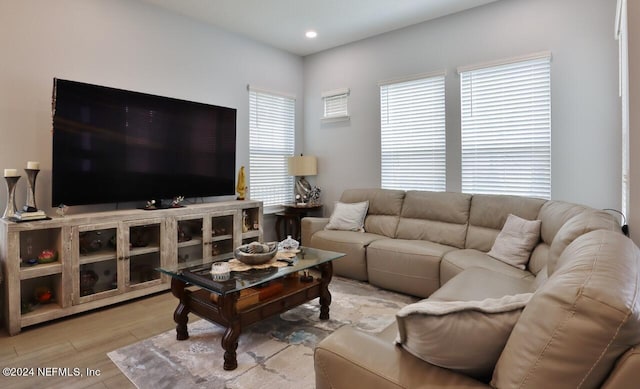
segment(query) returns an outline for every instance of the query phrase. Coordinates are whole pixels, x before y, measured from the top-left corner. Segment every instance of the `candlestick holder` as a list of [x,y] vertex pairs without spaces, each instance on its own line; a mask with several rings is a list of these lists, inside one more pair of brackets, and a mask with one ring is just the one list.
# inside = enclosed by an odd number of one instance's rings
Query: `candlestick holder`
[[6,209],[5,210],[3,216],[4,219],[9,219],[15,217],[17,210],[15,203],[15,188],[17,183],[21,176],[5,176],[7,187],[7,193],[8,193]]
[[26,168],[25,171],[27,176],[28,184],[27,199],[26,204],[23,208],[23,212],[34,212],[38,211],[35,198],[35,190],[36,178],[40,170],[38,169],[32,169]]

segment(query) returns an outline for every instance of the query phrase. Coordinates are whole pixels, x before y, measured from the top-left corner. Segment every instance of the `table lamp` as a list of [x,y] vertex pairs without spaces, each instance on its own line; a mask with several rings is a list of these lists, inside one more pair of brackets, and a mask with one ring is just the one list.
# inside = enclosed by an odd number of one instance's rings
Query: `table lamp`
[[311,190],[311,187],[309,183],[305,178],[305,176],[313,176],[317,175],[317,160],[315,156],[303,156],[302,154],[299,156],[288,157],[288,171],[289,175],[298,177],[295,186],[296,202],[304,204],[308,201]]

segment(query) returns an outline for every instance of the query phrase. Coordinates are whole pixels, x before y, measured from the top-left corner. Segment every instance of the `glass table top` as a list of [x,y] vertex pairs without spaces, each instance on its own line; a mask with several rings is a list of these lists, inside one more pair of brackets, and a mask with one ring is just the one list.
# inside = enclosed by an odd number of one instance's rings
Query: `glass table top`
[[[271,267],[264,269],[253,269],[245,271],[231,271],[229,279],[224,281],[214,280],[211,271],[212,264],[221,261],[220,259],[207,261],[199,260],[175,264],[155,269],[172,277],[221,295],[236,292],[272,280],[314,267],[342,257],[346,254],[311,248],[303,247],[300,252],[293,258],[288,266],[278,267]],[[221,260],[227,261],[233,258],[231,253],[229,258]]]

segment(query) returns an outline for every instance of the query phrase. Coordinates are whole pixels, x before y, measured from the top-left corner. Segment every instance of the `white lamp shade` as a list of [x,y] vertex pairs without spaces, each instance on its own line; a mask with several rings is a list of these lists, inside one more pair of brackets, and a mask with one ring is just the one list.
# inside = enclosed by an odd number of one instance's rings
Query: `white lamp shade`
[[298,156],[288,157],[288,171],[289,175],[294,176],[313,176],[317,175],[317,160],[315,156],[303,156],[302,155]]

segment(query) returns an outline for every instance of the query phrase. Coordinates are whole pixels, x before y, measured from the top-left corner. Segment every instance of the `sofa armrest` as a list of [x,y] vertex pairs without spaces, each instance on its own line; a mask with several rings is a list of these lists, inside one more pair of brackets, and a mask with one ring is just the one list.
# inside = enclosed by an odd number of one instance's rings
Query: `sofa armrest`
[[626,388],[635,387],[640,381],[640,348],[637,346],[632,348],[620,357],[612,371],[602,387],[603,389]]
[[301,224],[301,244],[304,246],[309,246],[311,240],[311,236],[318,231],[322,230],[329,223],[329,218],[317,217],[303,217]]
[[464,375],[432,365],[410,354],[386,338],[359,331],[351,327],[346,326],[341,328],[320,342],[315,350],[314,359],[316,382],[316,389],[367,388],[434,388],[447,387],[486,388],[490,386]]

